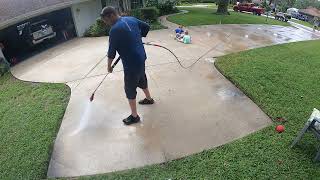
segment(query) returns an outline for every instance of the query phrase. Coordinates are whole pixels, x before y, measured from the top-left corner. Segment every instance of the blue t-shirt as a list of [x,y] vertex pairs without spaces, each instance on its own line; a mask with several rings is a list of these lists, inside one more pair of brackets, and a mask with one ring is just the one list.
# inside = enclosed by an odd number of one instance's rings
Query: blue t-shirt
[[179,28],[178,28],[175,30],[176,34],[180,34],[184,32],[183,29]]
[[147,59],[145,50],[142,41],[142,37],[146,37],[150,29],[150,27],[148,24],[133,17],[120,17],[118,21],[113,25],[109,33],[109,44],[108,57],[114,59],[117,51],[122,60],[123,66],[125,72],[138,72],[143,69],[145,64],[145,60]]

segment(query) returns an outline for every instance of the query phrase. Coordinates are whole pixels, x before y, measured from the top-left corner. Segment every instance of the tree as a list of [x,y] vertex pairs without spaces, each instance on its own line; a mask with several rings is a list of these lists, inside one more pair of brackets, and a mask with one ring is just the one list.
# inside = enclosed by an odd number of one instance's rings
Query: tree
[[268,2],[267,4],[267,0],[264,0],[262,4],[262,6],[265,10],[267,14],[266,19],[266,23],[268,21],[269,15],[272,9],[271,8],[269,4]]
[[225,15],[229,15],[230,13],[228,11],[229,0],[219,0],[217,1],[218,5],[218,8],[216,13],[218,14]]
[[269,0],[269,6],[275,1],[273,0]]
[[310,6],[313,7],[315,7],[320,8],[320,1],[316,0],[297,0],[295,3],[295,7],[299,9],[304,9]]
[[146,0],[146,7],[157,7],[158,3],[158,0]]
[[285,12],[286,12],[287,9],[293,7],[296,1],[297,0],[278,0],[277,2],[276,0],[277,6],[277,7],[280,11]]
[[[287,9],[293,7],[296,2],[296,0],[269,0],[268,3],[270,7],[273,3],[273,8],[276,8],[277,11],[286,12]],[[267,0],[264,1],[267,2]],[[304,1],[306,0],[301,0]]]

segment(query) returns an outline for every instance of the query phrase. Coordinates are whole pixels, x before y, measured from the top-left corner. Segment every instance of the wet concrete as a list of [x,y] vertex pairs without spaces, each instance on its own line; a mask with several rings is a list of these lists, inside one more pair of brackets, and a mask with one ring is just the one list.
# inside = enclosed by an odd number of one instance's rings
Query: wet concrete
[[[214,66],[214,57],[253,48],[296,41],[316,39],[314,34],[291,27],[256,25],[225,25],[190,27],[190,32],[193,38],[193,44],[185,45],[173,40],[173,29],[177,26],[167,21],[162,20],[170,29],[150,32],[149,37],[143,41],[152,41],[172,49],[182,61],[186,67],[210,49],[213,49],[190,69],[182,69],[168,51],[154,47],[146,46],[148,56],[147,65],[147,73],[150,89],[157,104],[150,106],[138,106],[138,110],[142,119],[141,123],[131,126],[124,126],[121,120],[129,114],[129,110],[123,89],[123,73],[120,63],[116,68],[114,73],[109,75],[97,93],[93,102],[89,103],[89,97],[99,82],[107,72],[106,60],[101,63],[89,74],[89,78],[80,80],[106,53],[107,38],[81,38],[66,43],[35,56],[13,68],[12,72],[18,79],[41,82],[61,82],[70,85],[72,95],[56,140],[48,172],[48,177],[62,177],[86,175],[115,171],[138,167],[156,163],[160,163],[179,158],[227,143],[241,137],[265,127],[271,123],[270,119],[246,96],[219,73]],[[138,99],[143,98],[142,92],[138,92]]]

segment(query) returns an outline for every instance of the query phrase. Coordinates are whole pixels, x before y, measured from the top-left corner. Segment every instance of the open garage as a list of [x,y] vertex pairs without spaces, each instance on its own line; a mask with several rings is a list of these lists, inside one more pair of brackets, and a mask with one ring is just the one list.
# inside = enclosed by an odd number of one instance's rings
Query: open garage
[[[33,55],[43,51],[51,47],[76,37],[82,37],[90,26],[95,23],[96,19],[98,18],[102,8],[102,3],[106,0],[49,0],[45,1],[41,0],[26,0],[22,1],[18,0],[2,0],[0,3],[0,42],[1,58],[4,54],[5,59],[13,65],[20,62]],[[113,4],[105,3],[108,5],[115,5]]]
[[12,65],[16,64],[36,54],[56,45],[76,37],[82,37],[90,26],[94,24],[104,6],[113,6],[120,11],[129,11],[130,9],[143,6],[143,0],[44,0],[0,0],[0,58],[4,55],[6,60]]
[[71,8],[67,8],[58,10],[29,19],[23,21],[10,26],[0,31],[0,41],[4,47],[3,52],[6,58],[11,64],[15,64],[32,55],[40,52],[59,43],[63,42],[76,37],[76,33],[71,11]]

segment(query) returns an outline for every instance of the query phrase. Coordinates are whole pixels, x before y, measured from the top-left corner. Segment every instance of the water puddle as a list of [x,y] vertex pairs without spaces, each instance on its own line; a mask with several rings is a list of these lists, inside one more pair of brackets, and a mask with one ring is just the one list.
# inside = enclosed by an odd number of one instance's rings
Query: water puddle
[[216,58],[205,58],[205,61],[211,63],[215,63]]
[[224,88],[220,88],[220,90],[219,88],[217,92],[218,96],[219,96],[223,99],[228,99],[236,97],[242,97],[245,95],[242,92],[236,89]]

